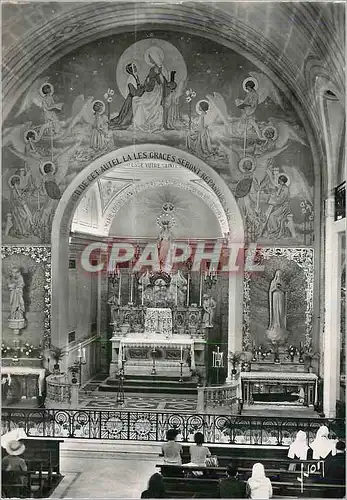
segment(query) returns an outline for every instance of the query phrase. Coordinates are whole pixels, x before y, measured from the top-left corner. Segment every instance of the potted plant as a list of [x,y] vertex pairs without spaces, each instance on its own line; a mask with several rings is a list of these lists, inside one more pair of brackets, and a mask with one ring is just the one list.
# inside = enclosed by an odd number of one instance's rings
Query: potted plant
[[50,350],[50,354],[51,358],[55,361],[55,363],[53,367],[54,369],[54,373],[60,373],[60,367],[59,363],[64,356],[66,355],[66,351],[62,348],[61,347],[51,346]]
[[244,358],[244,353],[242,352],[229,352],[229,356],[228,359],[232,366],[233,367],[231,371],[232,375],[236,375],[237,373],[237,367]]

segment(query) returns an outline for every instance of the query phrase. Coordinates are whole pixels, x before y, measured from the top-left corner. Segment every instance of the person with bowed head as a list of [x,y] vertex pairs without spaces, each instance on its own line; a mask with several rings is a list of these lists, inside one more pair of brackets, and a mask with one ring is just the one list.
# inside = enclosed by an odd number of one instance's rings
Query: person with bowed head
[[326,459],[329,454],[334,455],[336,454],[336,441],[329,438],[329,429],[325,426],[321,426],[318,430],[316,434],[316,438],[311,442],[310,447],[312,450],[312,459],[317,460]]
[[150,478],[148,484],[147,490],[143,491],[141,495],[141,499],[146,498],[166,498],[166,494],[162,475],[159,473],[154,473]]
[[[305,432],[301,430],[297,432],[296,437],[292,444],[290,446],[288,452],[288,457],[292,459],[306,460],[308,459],[307,455],[310,448],[307,444],[307,437]],[[296,464],[289,464],[289,470],[296,470]]]
[[248,480],[246,484],[246,497],[253,499],[266,500],[272,498],[273,491],[272,486],[270,479],[266,477],[265,472],[264,466],[260,463],[255,463],[252,468],[252,476]]

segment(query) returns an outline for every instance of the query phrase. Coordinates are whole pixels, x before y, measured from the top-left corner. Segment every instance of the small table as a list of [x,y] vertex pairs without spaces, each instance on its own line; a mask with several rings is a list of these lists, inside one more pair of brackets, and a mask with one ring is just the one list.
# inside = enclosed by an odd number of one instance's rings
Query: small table
[[18,400],[23,399],[34,399],[43,396],[46,370],[42,368],[8,366],[6,367],[1,367],[1,374],[2,378],[6,375],[11,382],[10,388],[16,382],[16,393],[13,398]]
[[318,378],[316,374],[308,373],[301,373],[265,372],[241,372],[242,392],[244,402],[248,404],[254,404],[254,394],[274,394],[276,388],[288,388],[296,387],[299,393],[301,387],[304,392],[304,405],[311,406],[317,403],[317,386]]

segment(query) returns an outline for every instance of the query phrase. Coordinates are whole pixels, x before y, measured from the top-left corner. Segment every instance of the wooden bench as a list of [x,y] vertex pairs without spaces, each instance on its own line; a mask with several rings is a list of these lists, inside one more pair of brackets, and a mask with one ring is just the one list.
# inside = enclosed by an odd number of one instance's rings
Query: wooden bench
[[[218,491],[218,485],[220,480],[226,477],[226,467],[198,467],[160,464],[155,467],[159,468],[164,478],[165,487],[167,494],[175,498],[188,498],[194,496],[209,498],[217,498],[219,494]],[[344,496],[344,486],[339,484],[333,484],[325,482],[320,471],[313,473],[307,478],[304,478],[302,485],[297,479],[301,477],[300,472],[296,471],[274,469],[268,469],[265,474],[270,478],[275,495],[286,496],[291,495],[309,497],[320,497],[329,496],[337,498]],[[246,481],[251,475],[251,468],[241,468],[239,470],[240,480]],[[202,476],[194,477],[193,472],[200,472]]]
[[40,466],[38,471],[28,471],[24,472],[18,471],[2,471],[2,481],[1,485],[2,491],[2,497],[7,498],[15,497],[24,498],[34,497],[39,498],[44,498],[44,485],[45,481]]

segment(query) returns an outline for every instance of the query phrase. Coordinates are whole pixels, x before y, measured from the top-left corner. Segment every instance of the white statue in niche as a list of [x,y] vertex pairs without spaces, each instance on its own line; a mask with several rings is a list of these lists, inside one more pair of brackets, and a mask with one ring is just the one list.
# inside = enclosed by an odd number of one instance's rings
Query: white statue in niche
[[10,314],[8,320],[8,325],[10,329],[12,329],[14,334],[18,335],[21,329],[25,328],[25,307],[23,295],[23,290],[25,285],[23,277],[20,271],[19,267],[12,267],[10,270],[9,276],[7,280],[7,284],[10,291]]
[[10,307],[11,307],[9,319],[12,320],[24,320],[25,306],[23,296],[23,290],[25,285],[23,277],[18,267],[12,267],[7,282],[10,293]]
[[283,343],[287,338],[289,332],[287,331],[286,322],[287,309],[286,302],[286,294],[285,283],[283,279],[283,272],[280,270],[276,270],[275,275],[270,284],[269,291],[269,313],[270,317],[268,329],[266,333],[269,340],[273,342],[279,342]]
[[216,302],[212,297],[207,294],[205,294],[204,293],[202,307],[203,305],[203,314],[202,323],[204,328],[211,328],[215,325],[213,325],[213,320],[216,306]]

